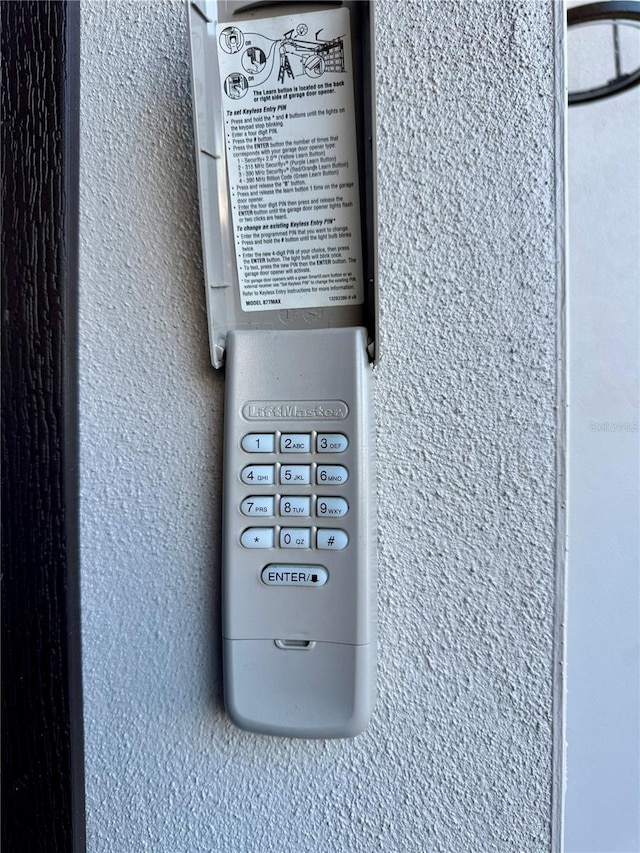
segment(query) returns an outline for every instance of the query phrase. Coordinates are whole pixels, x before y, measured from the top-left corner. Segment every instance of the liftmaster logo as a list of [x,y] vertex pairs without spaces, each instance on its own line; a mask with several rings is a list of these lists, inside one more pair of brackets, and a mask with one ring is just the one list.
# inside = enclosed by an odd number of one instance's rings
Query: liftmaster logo
[[344,420],[348,414],[348,407],[345,402],[337,400],[320,400],[294,402],[288,401],[249,401],[242,408],[242,415],[249,420],[279,420],[302,419],[314,420],[318,419],[329,420]]

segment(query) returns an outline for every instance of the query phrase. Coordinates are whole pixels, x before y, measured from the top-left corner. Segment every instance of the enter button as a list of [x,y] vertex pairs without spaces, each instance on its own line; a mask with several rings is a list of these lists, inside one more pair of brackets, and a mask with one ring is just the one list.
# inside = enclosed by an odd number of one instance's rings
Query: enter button
[[281,564],[269,564],[261,571],[261,580],[267,585],[319,587],[325,585],[328,580],[328,573],[325,567],[313,565]]

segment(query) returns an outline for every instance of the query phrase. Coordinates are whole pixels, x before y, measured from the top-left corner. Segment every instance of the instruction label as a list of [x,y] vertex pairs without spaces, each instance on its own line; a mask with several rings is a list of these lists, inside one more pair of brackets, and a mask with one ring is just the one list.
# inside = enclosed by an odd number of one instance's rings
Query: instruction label
[[363,289],[360,213],[349,12],[341,9],[238,22],[217,27],[219,66],[222,84],[226,156],[242,310],[247,311],[320,307],[363,303]]

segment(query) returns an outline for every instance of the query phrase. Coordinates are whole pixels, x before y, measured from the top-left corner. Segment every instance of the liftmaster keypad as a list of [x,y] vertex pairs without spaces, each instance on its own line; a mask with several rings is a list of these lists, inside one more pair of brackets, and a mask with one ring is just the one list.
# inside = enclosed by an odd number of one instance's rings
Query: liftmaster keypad
[[375,701],[375,613],[376,553],[371,376],[376,347],[375,168],[374,160],[372,5],[368,2],[282,4],[194,1],[189,4],[201,215],[212,361],[226,370],[222,576],[225,703],[231,719],[242,729],[269,734],[300,737],[343,737],[355,735],[367,726]]

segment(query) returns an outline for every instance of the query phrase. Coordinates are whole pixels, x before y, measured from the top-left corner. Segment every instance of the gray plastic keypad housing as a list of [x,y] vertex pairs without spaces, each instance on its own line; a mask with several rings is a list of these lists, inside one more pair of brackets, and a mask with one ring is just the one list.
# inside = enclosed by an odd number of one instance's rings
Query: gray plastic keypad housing
[[[372,365],[378,357],[374,3],[367,0],[274,3],[268,0],[188,0],[199,202],[212,365],[226,369],[223,540],[223,632],[225,700],[230,717],[242,729],[275,735],[316,738],[353,736],[366,727],[374,707],[376,658],[375,633],[376,538],[373,461],[375,457],[370,392]],[[329,154],[327,133],[351,149],[353,156],[338,158],[341,178],[329,189],[326,183],[318,204],[336,204],[347,179],[356,186],[360,222],[349,231],[349,246],[334,242],[337,254],[361,259],[359,298],[339,299],[334,291],[341,279],[326,250],[314,253],[325,237],[308,230],[306,250],[325,260],[314,264],[313,292],[331,292],[331,299],[298,307],[288,302],[289,292],[278,283],[283,304],[257,308],[243,298],[243,259],[234,214],[240,156],[232,155],[226,120],[237,121],[238,132],[251,134],[237,113],[229,117],[228,72],[221,70],[220,58],[226,27],[247,38],[270,33],[266,20],[297,16],[278,36],[280,61],[297,38],[297,52],[331,50],[344,36],[345,68],[315,79],[312,67],[292,81],[286,76],[274,100],[254,101],[254,84],[232,107],[254,113],[273,111],[284,104],[285,89],[292,82],[306,92],[323,82],[344,80],[353,90],[353,109],[338,95],[332,111],[343,105],[348,122],[322,125],[318,139],[304,122],[271,142],[305,141],[307,134]],[[257,207],[272,199],[264,183],[253,181],[243,187]],[[287,238],[281,248],[290,252],[303,246]],[[290,217],[293,225],[315,227],[297,215]],[[250,216],[252,226],[262,228],[257,211]],[[292,168],[285,163],[280,169],[284,181]],[[357,208],[340,196],[341,209]],[[252,152],[252,165],[268,156]],[[302,289],[298,264],[294,290]],[[276,90],[275,71],[268,84]],[[292,112],[303,109],[296,98]],[[262,261],[257,251],[251,261]]]
[[[223,620],[225,695],[228,712],[237,726],[256,732],[299,737],[345,737],[357,734],[368,724],[375,698],[375,515],[370,380],[366,329],[360,328],[279,331],[233,330],[228,333],[225,415],[223,554]],[[288,496],[303,515],[282,515]]]

